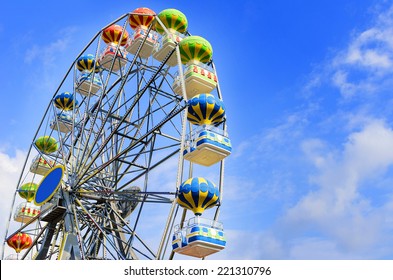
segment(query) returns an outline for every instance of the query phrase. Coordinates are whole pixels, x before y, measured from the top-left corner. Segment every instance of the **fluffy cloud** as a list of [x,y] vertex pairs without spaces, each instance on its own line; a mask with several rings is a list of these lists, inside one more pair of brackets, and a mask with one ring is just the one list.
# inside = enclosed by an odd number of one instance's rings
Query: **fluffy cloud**
[[[226,181],[227,195],[224,206],[227,229],[228,249],[211,258],[224,259],[369,259],[391,258],[391,254],[387,248],[393,247],[393,240],[390,236],[393,229],[393,196],[389,182],[393,160],[393,131],[383,120],[377,119],[363,118],[363,124],[360,119],[352,132],[348,134],[345,141],[337,146],[326,139],[318,138],[302,138],[297,139],[303,155],[313,168],[299,167],[308,170],[301,175],[308,186],[301,186],[301,182],[290,177],[279,176],[273,185],[274,178],[266,178],[258,184],[252,184],[253,180],[258,180],[258,175],[246,180],[230,177]],[[254,221],[259,224],[234,227],[228,221],[237,219],[236,214],[227,210],[227,203],[234,203],[240,208],[237,212],[244,208],[248,215],[245,222],[237,221],[240,226]],[[269,203],[269,207],[276,207],[279,201],[283,210],[282,216],[271,217],[265,216],[266,206],[257,207],[256,198],[264,204]],[[245,196],[235,197],[230,191],[242,193],[241,188],[248,190],[246,194],[255,194],[247,200],[249,205],[243,203]],[[272,224],[266,223],[265,219],[273,219]],[[296,196],[296,189],[301,190],[300,196]],[[283,174],[286,169],[278,170],[279,174]],[[287,205],[292,196],[292,206]],[[287,184],[292,184],[288,193]],[[276,192],[280,195],[274,196]]]
[[225,232],[228,245],[226,249],[216,254],[209,256],[208,259],[280,259],[284,258],[284,249],[282,241],[275,237],[272,233],[265,231],[237,230],[226,230]]
[[393,30],[390,25],[383,24],[379,27],[373,27],[359,34],[351,43],[345,53],[344,60],[344,64],[351,64],[368,68],[375,68],[388,69],[392,64],[391,60],[393,47],[392,40]]
[[359,93],[372,93],[384,88],[391,84],[388,76],[392,74],[393,56],[393,21],[391,20],[393,13],[393,6],[391,8],[379,15],[374,25],[361,32],[356,33],[346,48],[338,53],[329,64],[328,69],[329,75],[333,84],[339,89],[343,96],[347,98]]
[[22,151],[18,150],[15,153],[15,155],[11,156],[0,149],[0,177],[2,185],[0,189],[0,210],[2,214],[1,216],[0,229],[0,235],[4,236],[9,217],[10,212],[14,194],[15,194],[16,185],[22,169],[22,167],[26,157],[26,153]]
[[[310,179],[318,188],[304,196],[295,206],[288,210],[284,222],[285,226],[290,227],[302,234],[309,232],[313,232],[325,238],[329,244],[322,242],[331,249],[335,246],[339,250],[350,252],[349,256],[380,257],[387,242],[393,242],[386,233],[392,230],[392,224],[386,222],[392,214],[391,208],[392,200],[390,189],[383,190],[386,198],[375,207],[373,202],[374,196],[367,196],[362,193],[366,190],[372,190],[373,185],[367,184],[370,180],[382,180],[387,174],[388,168],[393,165],[393,131],[379,119],[365,125],[361,131],[350,134],[341,151],[328,151],[319,140],[304,141],[303,148],[311,161],[318,169],[317,174]],[[312,242],[315,246],[315,238]],[[334,240],[333,245],[329,243]]]

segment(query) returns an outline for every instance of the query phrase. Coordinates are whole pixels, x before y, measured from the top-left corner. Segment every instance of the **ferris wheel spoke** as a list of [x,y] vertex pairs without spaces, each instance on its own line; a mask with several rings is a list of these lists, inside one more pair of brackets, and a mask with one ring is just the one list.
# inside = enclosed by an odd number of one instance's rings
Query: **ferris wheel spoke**
[[148,172],[153,170],[175,155],[178,154],[180,149],[177,149],[160,160],[156,162],[156,163],[150,166],[149,170],[147,169],[143,170],[140,174],[136,175],[131,179],[129,180],[119,187],[118,186],[118,190],[121,190],[133,183],[140,178],[148,173]]
[[123,226],[127,224],[117,212],[116,206],[113,201],[110,205],[110,208],[108,208],[108,213],[106,217],[101,217],[100,221],[103,221],[102,225],[102,229],[108,232],[112,232],[111,236],[114,237],[113,240],[114,244],[116,244],[117,248],[117,252],[122,255],[125,256],[131,255],[134,260],[137,256],[133,253],[131,248],[127,246],[127,240],[124,234],[131,234],[131,232],[124,229]]
[[[135,221],[133,229],[134,233],[135,231],[141,216],[142,208],[143,208],[148,196],[145,194],[140,204],[141,204],[138,211]],[[148,174],[147,172],[145,177],[143,191],[146,192],[148,187],[147,182],[147,178]],[[148,165],[150,166],[152,158],[152,153],[150,153],[150,155],[148,159]]]
[[[82,217],[84,217],[84,221],[88,223],[88,229],[92,229],[91,228],[95,229],[100,232],[100,233],[103,237],[101,241],[106,240],[111,246],[109,249],[112,249],[116,251],[119,256],[123,259],[125,258],[124,254],[118,248],[111,238],[108,238],[107,234],[105,232],[104,226],[102,225],[98,222],[96,220],[87,208],[83,206],[82,202],[78,199],[76,197],[76,203],[80,206],[83,213]],[[112,254],[110,250],[107,251]],[[86,219],[88,218],[89,220]]]
[[[137,167],[145,171],[149,167],[146,165],[141,165],[136,163],[136,160],[142,155],[149,153],[149,152],[146,147],[146,143],[144,143],[143,147],[136,153],[130,154],[118,159],[118,161],[134,167]],[[174,144],[168,145],[160,147],[153,147],[151,151],[156,152],[164,150],[169,150],[171,151],[179,146],[176,143]],[[171,140],[175,140],[176,141],[177,139],[170,138]],[[127,169],[124,169],[124,172],[127,172]]]
[[[131,138],[131,137],[127,135],[127,131],[124,132],[125,134],[117,132],[115,135],[124,137],[130,139],[130,137],[132,141],[137,139],[135,135],[139,133],[139,130],[137,130],[134,137]],[[123,138],[121,139],[121,143],[119,146],[117,150],[118,151],[120,151],[122,146],[125,139]],[[120,158],[119,158],[118,162],[119,161],[122,163],[126,163],[126,161]],[[145,112],[147,113],[145,114],[147,117],[151,115],[151,114],[155,112],[149,113]],[[145,144],[149,141],[141,141],[141,144],[147,145]],[[140,155],[144,153],[142,148],[139,152]],[[124,158],[128,157],[128,155],[125,155]],[[121,165],[117,168],[121,169]],[[127,127],[123,128],[126,129],[127,129]],[[135,149],[137,148],[136,146]],[[135,160],[134,163],[135,165]]]
[[[85,253],[85,258],[90,259],[96,259],[98,258],[98,254],[101,246],[103,247],[103,258],[105,258],[105,254],[108,252],[114,258],[116,258],[115,254],[111,251],[113,251],[117,252],[119,256],[120,254],[121,253],[117,251],[116,248],[110,247],[109,248],[105,241],[104,233],[95,228],[91,228],[90,226],[86,226],[85,235],[83,236],[83,240],[85,240],[83,247],[84,255]],[[84,216],[82,216],[81,221],[87,222]]]
[[[112,222],[110,224],[111,229],[115,238],[116,238],[118,246],[127,258],[130,256],[134,259],[138,259],[136,255],[131,247],[128,243],[128,241],[125,235],[125,233],[131,234],[132,236],[132,231],[124,231],[124,226],[125,225],[127,224],[115,209],[117,208],[116,204],[113,202],[111,202],[112,211],[110,211],[109,216],[110,217]],[[128,227],[125,228],[126,230]]]
[[[125,114],[122,118],[120,122],[115,126],[114,130],[116,130],[133,109],[135,105],[139,102],[139,100],[146,91],[150,85],[158,75],[159,71],[164,67],[165,63],[169,58],[171,55],[175,50],[170,51],[164,60],[159,67],[157,71],[153,75],[144,87],[136,96],[132,104]],[[107,144],[107,141],[112,138],[113,134],[113,132],[112,132],[104,143],[100,146],[99,151],[103,149],[103,146]],[[104,127],[105,123],[104,121],[99,130],[102,131]],[[120,87],[122,89],[124,85],[125,81],[126,80],[123,80]],[[83,173],[79,175],[81,177],[88,171],[87,170],[81,172]],[[86,165],[87,167],[86,169],[90,168],[91,163]],[[93,142],[94,145],[97,141],[97,137]],[[116,98],[119,94],[119,91],[116,95]],[[132,69],[130,65],[129,70]],[[111,104],[114,105],[115,101]],[[83,162],[82,165],[85,165]],[[117,100],[117,98],[114,99]]]
[[[82,179],[80,179],[79,184],[83,184],[84,183],[89,179],[96,175],[108,165],[116,160],[133,149],[136,144],[137,144],[149,135],[153,133],[155,131],[161,126],[167,122],[173,117],[180,113],[180,112],[185,108],[182,107],[178,108],[174,108],[169,115],[168,115],[155,126],[142,136],[136,141],[131,144],[121,152],[117,155],[115,156],[106,163],[93,172],[89,175]],[[82,175],[87,173],[87,170],[82,174]]]
[[[85,142],[88,143],[93,132],[94,125],[96,125],[97,118],[98,114],[100,111],[99,109],[102,104],[103,100],[104,97],[115,88],[115,86],[121,82],[123,80],[119,77],[107,91],[104,90],[98,101],[93,105],[91,109],[86,108],[85,116],[84,121],[82,125],[82,130],[85,131],[85,128],[90,121],[90,127],[91,128],[87,129],[87,133]],[[80,155],[80,160],[85,156],[87,151],[88,151],[89,145],[84,145],[84,149]],[[76,139],[80,143],[79,148],[80,149],[83,142],[82,139],[78,138],[84,135],[80,133]],[[90,145],[93,146],[94,142]],[[114,100],[113,103],[115,103]]]
[[[156,102],[158,103],[159,107],[165,115],[166,115],[170,114],[165,110],[165,108],[169,103],[162,105],[161,106],[158,100]],[[170,120],[170,122],[172,125],[172,126],[176,131],[178,136],[181,136],[181,133],[176,126],[173,121],[174,120]]]
[[[123,89],[124,85],[127,80],[126,78],[119,78],[116,82],[116,84],[120,82],[119,89],[115,95],[114,94],[114,99],[111,104],[108,111],[112,111],[118,98],[120,94]],[[132,70],[133,67],[136,61],[136,55],[128,68],[128,69],[125,75],[125,77],[127,77],[132,74],[138,70]],[[109,90],[110,91],[105,91],[105,88],[103,92],[103,93],[100,97],[97,107],[99,107],[100,106],[102,102],[102,98],[106,95],[106,92],[110,92],[114,87],[115,83]],[[106,117],[98,131],[102,131],[108,117],[107,115]],[[94,124],[96,120],[97,112],[93,117],[92,125],[93,124]],[[88,135],[88,141],[89,141],[92,129],[91,125],[90,132]],[[106,85],[108,84],[110,75],[109,74],[106,81]],[[96,141],[96,137],[93,141],[93,145],[94,145]]]
[[102,237],[98,237],[94,234],[89,235],[87,234],[91,233],[86,231],[82,238],[83,238],[84,242],[82,249],[83,253],[84,251],[85,258],[90,258],[94,257],[97,258],[98,252],[97,253],[97,248],[99,247],[98,243],[100,242],[101,238]]

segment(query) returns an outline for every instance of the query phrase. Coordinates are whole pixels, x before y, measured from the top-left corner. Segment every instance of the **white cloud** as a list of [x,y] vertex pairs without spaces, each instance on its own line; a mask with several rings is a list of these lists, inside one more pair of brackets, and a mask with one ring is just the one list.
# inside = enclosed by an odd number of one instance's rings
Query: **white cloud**
[[[330,138],[305,138],[306,124],[296,137],[284,137],[292,124],[296,129],[298,123],[288,121],[267,133],[252,140],[244,152],[245,156],[258,143],[272,146],[279,158],[286,154],[286,148],[279,149],[289,145],[298,145],[305,158],[313,168],[309,168],[305,162],[297,167],[306,171],[301,176],[309,176],[300,181],[290,176],[285,176],[285,172],[296,172],[296,169],[288,169],[276,166],[270,176],[262,180],[258,177],[262,171],[256,168],[257,174],[253,177],[226,176],[226,192],[224,210],[231,201],[235,202],[239,212],[247,212],[249,221],[259,217],[263,220],[265,209],[261,208],[255,209],[258,199],[262,202],[275,200],[280,201],[284,216],[268,217],[274,220],[273,224],[266,225],[264,230],[257,225],[241,229],[229,221],[238,219],[238,214],[225,212],[224,216],[228,241],[227,249],[211,258],[218,259],[347,259],[378,259],[392,255],[386,248],[393,246],[393,241],[390,236],[393,229],[393,195],[388,185],[382,184],[389,176],[389,168],[393,166],[393,131],[383,120],[364,115],[348,115],[340,123],[341,132],[350,131],[344,142],[336,144],[331,142]],[[382,193],[381,198],[370,194],[377,188],[374,184],[379,186],[377,191]],[[294,160],[293,154],[287,154],[287,158],[282,160]],[[288,201],[292,201],[292,205],[288,207]]]
[[392,26],[386,26],[385,24],[379,23],[377,27],[373,27],[359,34],[351,43],[345,53],[344,60],[340,63],[349,64],[353,64],[368,68],[378,68],[387,69],[392,65],[391,56],[392,58],[393,48],[392,39],[393,31]]
[[393,4],[389,9],[385,10],[377,16],[375,21],[368,28],[354,33],[348,43],[342,50],[338,50],[333,53],[331,58],[318,67],[317,71],[314,71],[308,82],[304,86],[303,91],[307,93],[313,92],[315,88],[320,88],[326,84],[335,86],[346,100],[355,96],[359,96],[364,97],[382,90],[389,90],[393,82],[392,76],[393,70]]
[[2,185],[0,189],[0,212],[1,210],[0,233],[3,238],[4,236],[10,213],[13,199],[17,185],[16,185],[21,172],[22,172],[22,167],[26,157],[26,153],[20,150],[16,150],[15,155],[11,156],[3,151],[3,149],[0,149],[0,179]]
[[339,69],[333,73],[331,79],[333,85],[337,87],[344,98],[348,98],[352,97],[356,94],[362,95],[363,94],[376,92],[381,85],[375,82],[370,76],[363,80],[356,79],[352,79],[349,77],[350,75],[348,70]]
[[[319,238],[311,237],[309,238],[300,238],[292,241],[292,245],[289,252],[287,258],[292,259],[299,259],[303,260],[314,259],[358,259],[361,257],[358,255],[349,253],[340,249],[335,242],[330,240],[326,240]],[[367,258],[367,256],[363,256],[363,258]]]
[[[364,188],[373,189],[372,185],[365,185],[366,180],[383,178],[388,168],[393,165],[393,131],[378,119],[365,125],[361,131],[350,134],[347,141],[340,152],[331,152],[324,149],[320,152],[322,145],[318,140],[307,141],[303,142],[303,148],[310,159],[318,169],[318,173],[311,177],[311,182],[317,185],[318,189],[308,193],[293,207],[289,209],[283,221],[285,225],[303,234],[311,230],[318,235],[325,236],[327,243],[323,242],[324,246],[346,251],[351,256],[366,257],[366,253],[377,254],[378,249],[384,247],[384,242],[389,242],[385,233],[393,230],[391,222],[387,224],[386,220],[392,215],[391,206],[393,202],[389,196],[390,190],[385,190],[387,199],[378,207],[372,206],[374,197],[368,197],[362,194]],[[379,257],[370,255],[370,257]]]
[[319,168],[323,167],[329,159],[331,155],[322,155],[322,152],[326,150],[326,145],[322,140],[318,139],[308,139],[301,142],[301,148],[307,158],[311,161],[313,165]]
[[268,232],[247,230],[226,230],[225,234],[227,241],[227,247],[222,251],[216,254],[209,256],[208,259],[241,259],[245,260],[250,259],[281,259],[285,258],[285,250],[283,247],[284,244],[272,234]]
[[[311,127],[305,126],[303,132],[317,127],[325,129],[325,134],[318,131],[308,138],[305,132],[297,138],[302,152],[314,168],[308,175],[308,186],[302,188],[306,191],[285,214],[271,231],[288,232],[280,237],[285,247],[284,257],[299,259],[320,258],[326,259],[337,258],[383,258],[392,254],[385,248],[393,246],[391,235],[393,229],[392,214],[393,196],[391,190],[384,182],[390,177],[393,164],[393,131],[383,120],[388,117],[381,106],[381,100],[389,100],[391,91],[393,67],[393,7],[379,15],[374,24],[365,30],[356,33],[346,47],[341,51],[336,52],[332,59],[319,66],[320,71],[314,72],[309,82],[304,85],[304,92],[320,93],[307,96],[309,102],[321,96],[326,85],[333,85],[342,94],[337,98],[322,96],[331,102],[328,117],[318,122],[313,122]],[[325,104],[318,99],[321,110]],[[346,141],[339,141],[346,135]],[[313,114],[310,119],[318,115]]]

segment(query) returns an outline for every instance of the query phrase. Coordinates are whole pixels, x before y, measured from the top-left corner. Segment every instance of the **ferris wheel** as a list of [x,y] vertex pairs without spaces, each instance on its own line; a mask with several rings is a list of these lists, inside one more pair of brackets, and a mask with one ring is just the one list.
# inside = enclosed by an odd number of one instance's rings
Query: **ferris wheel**
[[178,254],[199,258],[203,258],[224,249],[226,245],[223,226],[218,220],[223,192],[224,160],[231,152],[231,144],[227,134],[225,112],[216,72],[212,59],[212,46],[204,38],[190,35],[186,16],[178,10],[168,8],[157,14],[148,8],[139,8],[122,16],[99,31],[75,59],[52,97],[48,97],[49,104],[34,136],[21,174],[15,192],[3,245],[2,259],[31,259],[35,260],[70,259],[173,259]]

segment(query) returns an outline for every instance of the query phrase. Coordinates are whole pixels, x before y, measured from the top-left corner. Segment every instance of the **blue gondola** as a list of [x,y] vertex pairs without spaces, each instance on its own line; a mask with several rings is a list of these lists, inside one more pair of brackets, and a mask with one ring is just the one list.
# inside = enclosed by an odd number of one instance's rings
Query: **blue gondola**
[[197,216],[192,218],[188,221],[187,226],[181,229],[176,225],[172,241],[172,247],[175,252],[181,254],[195,257],[202,258],[220,251],[226,247],[226,241],[222,223]]
[[91,94],[96,94],[102,87],[103,86],[102,81],[99,75],[100,74],[88,73],[82,73],[77,80],[75,90],[83,95],[88,96]]
[[224,131],[212,126],[203,126],[198,129],[191,135],[190,135],[185,147],[183,154],[185,159],[190,161],[204,166],[210,166],[220,161],[226,157],[231,154],[232,148],[230,140]]

